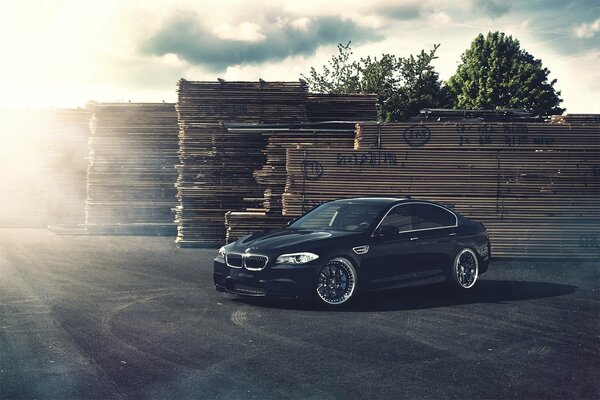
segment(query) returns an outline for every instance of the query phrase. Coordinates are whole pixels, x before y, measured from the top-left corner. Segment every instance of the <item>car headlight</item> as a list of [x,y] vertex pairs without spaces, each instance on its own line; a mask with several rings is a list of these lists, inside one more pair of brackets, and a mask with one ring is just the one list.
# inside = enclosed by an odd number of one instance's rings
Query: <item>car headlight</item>
[[224,258],[225,254],[225,246],[222,246],[218,251],[218,256]]
[[276,259],[276,264],[304,264],[319,258],[319,256],[315,254],[307,252],[302,252],[298,253],[285,254],[281,255]]

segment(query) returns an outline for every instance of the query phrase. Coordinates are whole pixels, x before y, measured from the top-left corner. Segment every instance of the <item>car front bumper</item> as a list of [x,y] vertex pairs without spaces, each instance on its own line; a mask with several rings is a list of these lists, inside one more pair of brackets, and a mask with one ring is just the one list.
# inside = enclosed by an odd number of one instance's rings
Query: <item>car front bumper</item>
[[260,271],[251,271],[244,268],[234,268],[227,266],[223,258],[219,257],[214,260],[213,280],[217,290],[224,291],[242,296],[255,297],[276,297],[287,298],[310,297],[315,293],[318,273],[322,266],[318,263],[313,262],[302,265],[295,265],[281,264],[274,266],[269,265]]

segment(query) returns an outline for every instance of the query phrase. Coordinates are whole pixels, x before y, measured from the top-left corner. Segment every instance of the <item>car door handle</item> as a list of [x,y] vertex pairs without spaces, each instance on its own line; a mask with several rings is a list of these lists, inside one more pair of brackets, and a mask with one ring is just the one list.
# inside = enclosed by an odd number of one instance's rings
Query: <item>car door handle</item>
[[456,233],[450,233],[449,236],[456,236]]
[[409,239],[412,241],[414,241],[420,239],[417,237],[413,237]]

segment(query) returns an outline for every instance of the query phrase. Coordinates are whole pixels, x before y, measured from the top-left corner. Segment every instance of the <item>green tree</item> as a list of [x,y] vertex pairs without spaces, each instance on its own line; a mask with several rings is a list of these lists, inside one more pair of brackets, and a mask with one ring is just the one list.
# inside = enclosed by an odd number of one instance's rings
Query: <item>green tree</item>
[[435,53],[439,47],[437,43],[431,51],[427,53],[423,50],[416,57],[412,55],[408,57],[400,59],[400,74],[402,78],[402,84],[400,90],[403,97],[401,114],[407,117],[417,115],[422,108],[442,108],[451,106],[451,100],[446,89],[439,79],[439,75],[435,70],[431,63],[436,58]]
[[333,56],[322,68],[320,73],[312,66],[308,75],[301,75],[309,84],[310,91],[321,93],[372,93],[378,96],[378,120],[383,121],[400,121],[419,114],[420,108],[433,108],[446,106],[450,104],[447,95],[431,62],[436,58],[435,53],[440,45],[435,45],[430,52],[421,51],[416,57],[412,55],[404,58],[389,54],[383,54],[380,58],[368,56],[357,61],[351,61],[352,52],[349,43],[345,45],[338,45],[338,54]]
[[377,95],[377,99],[378,119],[382,121],[393,121],[398,120],[404,116],[400,114],[402,99],[399,89],[400,85],[399,68],[399,60],[396,56],[388,54],[383,54],[380,59],[368,57],[361,59],[359,64],[360,68],[360,87],[358,93],[371,93]]
[[338,44],[338,54],[332,56],[327,65],[323,65],[321,74],[312,66],[308,76],[302,75],[309,85],[310,90],[317,93],[333,93],[337,94],[344,93],[360,93],[360,81],[361,65],[356,61],[349,61],[353,53],[350,47],[350,41],[346,45]]
[[480,33],[461,57],[462,62],[459,66],[455,75],[451,77],[447,83],[447,88],[454,100],[454,107],[465,109],[481,109],[512,108],[525,109],[540,115],[560,114],[565,110],[559,107],[561,101],[560,92],[553,89],[557,79],[549,81],[548,76],[551,72],[542,66],[542,62],[521,48],[518,40],[499,32],[489,32],[485,37]]

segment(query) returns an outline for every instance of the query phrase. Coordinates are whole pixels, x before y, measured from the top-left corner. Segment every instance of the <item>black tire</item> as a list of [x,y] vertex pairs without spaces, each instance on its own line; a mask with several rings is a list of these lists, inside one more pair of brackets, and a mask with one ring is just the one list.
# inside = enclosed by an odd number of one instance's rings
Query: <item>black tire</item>
[[473,287],[477,281],[479,274],[479,261],[475,252],[469,248],[464,248],[459,251],[454,260],[450,274],[450,281],[453,287],[460,290],[467,290]]
[[328,261],[318,274],[316,286],[316,297],[320,303],[330,306],[337,306],[348,303],[354,296],[356,292],[357,280],[357,274],[352,262],[342,257],[337,257]]

